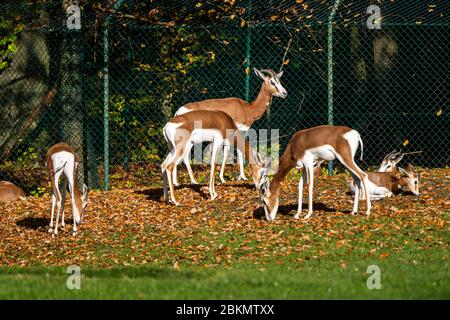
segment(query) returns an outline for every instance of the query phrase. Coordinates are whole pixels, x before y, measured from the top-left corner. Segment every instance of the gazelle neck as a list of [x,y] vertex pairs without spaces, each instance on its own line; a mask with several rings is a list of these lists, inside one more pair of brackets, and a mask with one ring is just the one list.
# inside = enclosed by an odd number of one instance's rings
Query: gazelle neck
[[279,166],[277,172],[270,183],[270,192],[272,195],[276,195],[278,197],[281,188],[281,184],[284,179],[291,169],[295,167],[295,161],[292,160],[291,149],[291,144],[289,143],[279,162]]
[[251,103],[249,105],[246,109],[247,121],[250,125],[257,120],[261,118],[264,113],[270,105],[272,101],[272,94],[268,90],[266,82],[263,82],[260,89],[259,93],[255,100]]

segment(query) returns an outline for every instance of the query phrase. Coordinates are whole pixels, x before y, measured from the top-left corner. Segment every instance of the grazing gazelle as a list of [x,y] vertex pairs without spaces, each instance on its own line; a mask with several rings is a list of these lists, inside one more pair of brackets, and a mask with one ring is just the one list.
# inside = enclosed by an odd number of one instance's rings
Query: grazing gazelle
[[[271,103],[273,96],[286,98],[287,93],[280,81],[283,72],[276,73],[270,69],[257,70],[255,67],[254,70],[255,74],[263,80],[259,93],[255,100],[250,103],[238,98],[210,99],[186,104],[178,109],[174,115],[177,116],[196,110],[222,111],[231,116],[240,131],[248,131],[255,121],[261,118]],[[190,177],[191,183],[195,184],[197,183],[194,177],[190,164],[190,155],[191,145],[182,160],[186,166]],[[244,173],[244,163],[242,151],[237,150],[238,160],[240,168],[240,173],[238,179],[247,180]],[[178,185],[177,178],[177,173],[176,169],[177,163],[174,169],[174,173],[173,180],[175,185]],[[224,182],[224,166],[222,166],[219,176],[222,182]],[[226,162],[225,154],[222,162]]]
[[7,181],[0,181],[0,203],[3,202],[15,201],[20,199],[24,199],[25,198],[25,194],[23,190],[12,183]]
[[[65,143],[59,143],[52,146],[48,151],[46,155],[46,163],[52,187],[52,205],[51,218],[49,232],[52,232],[56,235],[58,231],[59,216],[62,205],[62,219],[61,226],[65,227],[64,214],[64,210],[65,194],[68,186],[71,198],[73,219],[73,235],[75,235],[77,230],[76,224],[82,224],[83,213],[88,204],[87,191],[87,187],[84,183],[81,193],[77,185],[76,174],[76,170],[78,162],[72,147]],[[64,174],[63,178],[64,182],[61,194],[59,187],[59,179],[62,174]],[[53,223],[55,204],[57,208],[57,213],[55,225],[53,229]]]
[[[361,145],[361,159],[363,146],[360,134],[355,130],[348,127],[340,126],[319,126],[299,131],[293,135],[285,150],[279,162],[279,167],[277,172],[270,182],[266,174],[261,178],[260,194],[267,220],[274,220],[278,210],[281,183],[290,170],[295,167],[305,169],[306,174],[302,174],[299,184],[299,189],[298,208],[297,213],[294,217],[299,218],[302,208],[303,184],[308,181],[309,191],[308,213],[305,218],[309,218],[312,214],[313,210],[312,199],[313,201],[313,183],[314,179],[313,168],[314,161],[321,159],[329,161],[337,158],[350,172],[356,184],[354,202],[352,214],[356,213],[358,209],[359,191],[368,189],[364,188],[367,181],[367,175],[358,167],[354,161],[354,157],[360,143]],[[366,190],[366,214],[370,216],[371,202]]]
[[167,182],[169,186],[171,200],[175,205],[179,205],[174,196],[173,171],[177,163],[189,152],[190,147],[193,143],[212,142],[211,171],[209,185],[209,190],[212,200],[217,197],[214,186],[216,156],[219,148],[225,143],[224,156],[226,156],[231,144],[235,145],[249,160],[253,179],[256,187],[259,187],[263,169],[267,164],[263,164],[259,155],[250,146],[249,142],[240,134],[236,125],[233,120],[227,113],[220,111],[213,111],[203,110],[201,111],[194,111],[178,116],[173,117],[163,128],[163,134],[171,150],[169,154],[161,166],[163,180],[164,200],[168,200]]
[[[371,200],[379,200],[383,198],[392,196],[393,194],[397,194],[401,192],[407,193],[411,193],[415,195],[419,195],[419,190],[420,174],[416,172],[412,166],[409,163],[405,170],[399,166],[398,169],[401,175],[400,177],[391,172],[367,172],[368,180],[369,180],[366,184]],[[354,184],[350,183],[351,192],[355,192]]]

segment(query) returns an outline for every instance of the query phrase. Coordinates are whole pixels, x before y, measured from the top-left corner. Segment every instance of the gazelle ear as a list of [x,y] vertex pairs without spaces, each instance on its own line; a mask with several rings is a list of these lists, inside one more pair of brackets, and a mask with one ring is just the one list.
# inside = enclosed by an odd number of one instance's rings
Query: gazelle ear
[[256,149],[253,149],[252,151],[252,155],[254,160],[258,166],[261,166],[260,158],[259,154]]
[[255,68],[254,67],[254,71],[257,76],[264,80],[267,78],[262,72]]
[[283,74],[284,71],[279,72],[276,76],[277,78],[281,78]]
[[88,188],[86,184],[83,184],[82,190],[82,194],[83,198],[87,198],[88,190]]
[[260,183],[260,188],[261,192],[263,195],[267,195],[270,187],[270,182],[268,178],[264,178],[261,184]]

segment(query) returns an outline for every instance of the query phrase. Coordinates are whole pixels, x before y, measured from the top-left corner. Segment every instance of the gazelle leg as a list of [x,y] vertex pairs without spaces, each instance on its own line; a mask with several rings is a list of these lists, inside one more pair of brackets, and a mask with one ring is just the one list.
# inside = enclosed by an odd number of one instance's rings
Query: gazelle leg
[[183,156],[183,162],[184,162],[188,172],[191,182],[191,184],[198,184],[198,183],[195,178],[190,164],[190,160],[191,150],[193,146],[193,144],[192,143],[188,143],[186,146],[186,150],[184,155]]
[[353,215],[358,211],[359,197],[361,186],[360,180],[358,176],[353,173],[351,173],[351,174],[353,178],[354,186],[355,186],[354,201],[353,208],[351,214]]
[[240,173],[238,179],[239,180],[243,180],[247,181],[249,179],[245,176],[244,169],[244,157],[242,152],[238,149],[237,150],[237,156],[239,165]]
[[170,164],[169,167],[167,171],[167,175],[169,187],[170,192],[171,202],[177,206],[180,204],[175,200],[174,191],[174,187],[172,179],[173,175],[173,168],[174,167],[170,168]]
[[179,186],[178,180],[177,177],[177,167],[179,163],[178,161],[174,166],[172,173],[172,179],[173,183],[175,186]]
[[168,174],[169,174],[167,170],[168,166],[173,159],[175,154],[175,149],[172,149],[169,153],[164,161],[161,165],[161,169],[163,182],[163,188],[164,200],[165,202],[169,202],[168,187]]
[[77,219],[80,217],[76,217],[74,207],[75,209],[76,204],[75,203],[75,197],[73,187],[74,189],[74,181],[69,181],[69,188],[71,199],[72,206],[73,224],[73,230],[72,235],[75,236],[77,231]]
[[225,167],[227,161],[229,149],[230,149],[229,145],[225,144],[223,148],[223,158],[220,172],[219,177],[222,183],[225,183],[224,177],[224,173]]
[[57,212],[55,226],[53,232],[56,236],[58,233],[58,229],[59,219],[61,208],[61,197],[59,198],[60,200],[58,201],[57,202]]
[[61,227],[64,228],[65,228],[65,199],[67,188],[67,179],[64,179],[63,187],[62,192],[62,214]]
[[371,204],[369,192],[367,188],[366,187],[367,175],[365,174],[363,174],[361,180],[362,187],[365,193],[366,201],[366,215],[369,216],[370,214],[371,208]]
[[211,159],[211,169],[209,186],[209,190],[211,197],[212,201],[213,200],[217,197],[217,193],[215,191],[215,187],[214,183],[215,179],[215,165],[217,154],[219,147],[223,144],[216,139],[213,142],[212,148]]
[[[349,170],[351,174],[357,177],[358,182],[355,181],[355,201],[352,213],[356,213],[358,207],[359,195],[359,189],[362,189],[365,193],[367,210],[366,208],[366,215],[370,215],[371,204],[369,192],[366,186],[365,182],[368,176],[357,166],[353,160],[352,154],[348,150],[345,154],[341,154],[338,158],[341,163]],[[344,161],[343,158],[349,159],[348,162]]]
[[169,201],[168,193],[167,176],[167,170],[164,170],[162,174],[163,184],[163,189],[164,201],[167,202]]
[[52,190],[52,201],[51,218],[48,232],[53,232],[53,221],[54,217],[55,207],[57,200],[55,195],[55,191],[57,190]]
[[298,219],[300,216],[302,209],[302,208],[303,188],[307,178],[307,174],[305,169],[302,170],[302,175],[299,181],[298,192],[298,208],[297,212],[294,217],[296,219]]
[[305,166],[306,171],[307,169],[308,187],[308,213],[305,217],[305,219],[309,219],[311,216],[313,212],[313,195],[314,175],[313,168],[312,164],[307,164],[307,166]]

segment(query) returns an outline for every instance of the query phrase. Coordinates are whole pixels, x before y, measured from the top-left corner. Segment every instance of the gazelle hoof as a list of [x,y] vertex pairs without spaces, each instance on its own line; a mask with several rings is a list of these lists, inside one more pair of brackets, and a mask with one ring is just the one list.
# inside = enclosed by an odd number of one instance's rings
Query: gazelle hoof
[[174,184],[173,182],[174,186],[177,186],[178,188],[179,184],[178,182],[174,182]]
[[51,233],[53,232],[53,228],[51,227],[49,227],[48,232]]
[[220,176],[219,176],[221,183],[225,183],[225,181],[224,177]]
[[352,210],[351,215],[356,215],[356,213],[357,212],[353,211]]
[[305,217],[304,219],[306,220],[310,218],[312,214],[313,213],[308,213]]
[[294,219],[299,219],[300,217],[300,213],[298,213],[294,215]]
[[249,179],[247,177],[240,175],[239,174],[238,180],[242,180],[246,181]]

